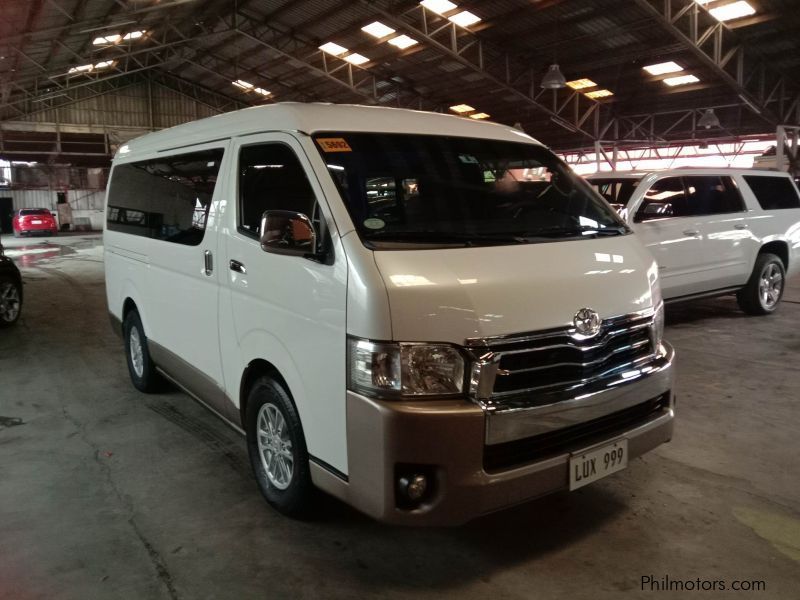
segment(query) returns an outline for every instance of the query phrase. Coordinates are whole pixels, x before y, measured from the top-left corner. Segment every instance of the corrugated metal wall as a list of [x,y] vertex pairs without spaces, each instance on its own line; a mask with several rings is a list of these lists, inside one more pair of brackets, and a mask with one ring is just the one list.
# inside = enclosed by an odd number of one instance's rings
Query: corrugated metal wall
[[[52,210],[56,210],[57,192],[62,190],[0,190],[0,196],[12,198],[14,211],[24,208],[44,208]],[[66,190],[67,200],[73,210],[103,210],[105,191],[101,190]]]

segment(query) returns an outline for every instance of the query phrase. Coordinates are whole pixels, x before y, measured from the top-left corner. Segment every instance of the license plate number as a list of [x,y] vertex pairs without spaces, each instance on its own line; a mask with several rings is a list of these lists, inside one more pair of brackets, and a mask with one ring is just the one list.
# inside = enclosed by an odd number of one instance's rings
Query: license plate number
[[42,221],[40,220],[32,220],[32,224],[36,225],[41,224],[42,224]]
[[569,490],[575,490],[627,467],[628,461],[628,439],[620,439],[605,445],[571,455],[569,462],[570,475]]

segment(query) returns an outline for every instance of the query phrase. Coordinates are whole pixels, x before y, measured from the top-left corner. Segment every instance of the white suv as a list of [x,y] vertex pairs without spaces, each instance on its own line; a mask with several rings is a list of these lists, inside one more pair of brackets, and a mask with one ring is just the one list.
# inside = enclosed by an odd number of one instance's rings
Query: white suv
[[769,314],[777,308],[782,296],[786,277],[796,271],[800,245],[800,197],[795,183],[787,173],[766,170],[683,168],[651,173],[599,174],[590,178],[590,182],[622,215],[654,255],[658,263],[665,301],[673,301],[735,292],[741,309],[750,314]]

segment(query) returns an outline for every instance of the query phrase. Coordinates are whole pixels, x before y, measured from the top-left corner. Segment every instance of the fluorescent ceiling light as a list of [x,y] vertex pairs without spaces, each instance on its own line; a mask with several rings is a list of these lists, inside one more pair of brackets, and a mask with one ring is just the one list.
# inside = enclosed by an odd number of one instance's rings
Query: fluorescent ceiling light
[[566,82],[566,85],[575,90],[579,90],[587,88],[595,87],[598,85],[591,80],[586,78],[582,78],[584,79],[580,79]]
[[94,66],[93,64],[87,64],[85,65],[84,65],[73,67],[68,70],[68,73],[73,74],[71,73],[88,72],[92,70],[93,70]]
[[460,114],[462,113],[471,112],[475,110],[473,107],[466,104],[460,104],[456,105],[450,106],[450,110]]
[[364,32],[369,34],[376,38],[383,38],[395,32],[395,30],[378,21],[374,22],[361,28]]
[[710,3],[714,1],[715,0],[695,0],[696,3],[700,5],[705,5]]
[[271,92],[264,89],[260,87],[257,87],[253,90],[257,93],[263,96],[267,96],[271,95]]
[[755,14],[755,10],[749,3],[744,0],[740,0],[731,4],[727,4],[719,7],[709,9],[710,14],[718,20],[722,22],[739,18]]
[[659,75],[683,71],[683,67],[672,61],[667,61],[669,62],[659,63],[643,67],[643,69],[652,75]]
[[353,53],[343,58],[352,64],[357,65],[361,65],[369,61],[370,59],[362,55],[357,53]]
[[404,34],[396,37],[389,40],[388,39],[388,43],[393,45],[401,49],[405,49],[418,43],[416,40]]
[[242,89],[250,91],[249,90],[255,87],[253,84],[240,79],[239,80],[233,81],[232,82],[233,85]]
[[615,95],[610,90],[606,89],[600,89],[592,91],[585,93],[586,97],[593,99],[608,97]]
[[474,14],[468,11],[464,10],[448,18],[452,22],[462,27],[467,27],[475,24],[481,21],[481,18]]
[[87,73],[92,71],[96,69],[103,69],[108,68],[114,65],[116,61],[110,60],[103,61],[93,64],[87,64],[73,67],[68,70],[68,74],[81,73]]
[[423,0],[419,3],[426,8],[442,16],[444,13],[449,12],[457,8],[457,5],[453,3],[448,0]]
[[147,32],[143,30],[139,30],[137,31],[133,31],[123,36],[122,40],[132,40],[141,38],[141,37]]
[[662,81],[667,85],[672,87],[694,83],[701,81],[696,77],[697,76],[692,75],[683,75],[674,77],[666,78]]
[[486,113],[482,112],[479,112],[468,116],[470,117],[470,118],[478,120],[486,119],[490,117],[490,115]]
[[122,36],[119,34],[111,34],[102,37],[98,37],[93,40],[93,45],[100,45],[113,44],[121,40]]
[[114,61],[112,60],[107,60],[95,64],[93,68],[98,69],[108,68],[114,65]]
[[335,56],[339,56],[345,53],[349,50],[333,42],[329,42],[319,47],[322,51]]

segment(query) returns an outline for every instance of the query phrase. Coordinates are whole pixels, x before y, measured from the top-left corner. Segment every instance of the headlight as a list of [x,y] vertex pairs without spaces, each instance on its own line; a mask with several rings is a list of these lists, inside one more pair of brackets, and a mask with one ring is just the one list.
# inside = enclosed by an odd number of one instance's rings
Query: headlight
[[651,339],[654,352],[658,352],[661,342],[663,338],[665,322],[664,308],[664,304],[662,300],[656,308],[651,327]]
[[441,344],[433,345],[409,343],[382,343],[350,338],[348,342],[348,388],[365,394],[406,397],[459,395],[463,393],[465,367],[463,357],[455,347]]

